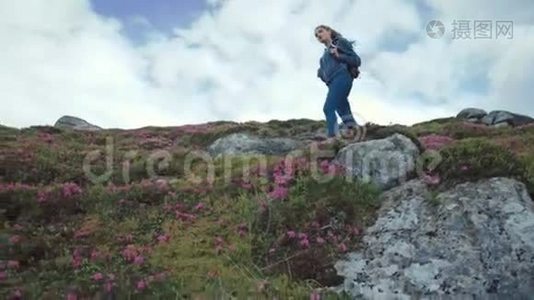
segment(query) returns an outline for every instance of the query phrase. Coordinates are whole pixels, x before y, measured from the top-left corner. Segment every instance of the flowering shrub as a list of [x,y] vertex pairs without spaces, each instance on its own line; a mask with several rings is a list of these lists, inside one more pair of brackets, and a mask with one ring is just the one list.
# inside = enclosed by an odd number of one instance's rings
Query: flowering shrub
[[454,139],[447,136],[433,134],[431,135],[430,135],[419,137],[419,140],[423,147],[427,150],[439,150],[455,141]]
[[[275,165],[272,172],[272,189],[267,195],[267,206],[259,210],[258,220],[253,227],[253,236],[262,246],[257,249],[259,258],[266,255],[268,271],[277,272],[289,272],[297,278],[327,281],[331,279],[324,276],[324,270],[315,270],[305,266],[305,262],[314,262],[318,265],[324,266],[333,263],[332,259],[337,255],[345,252],[359,242],[360,230],[369,220],[369,213],[377,208],[375,201],[378,192],[369,186],[353,182],[347,184],[343,175],[343,168],[327,161],[321,161],[315,165],[300,157],[292,162],[282,161]],[[334,175],[330,180],[320,184],[313,176],[313,166],[319,168],[317,176]],[[284,259],[290,256],[294,259]]]
[[437,175],[444,181],[451,183],[500,176],[515,177],[521,180],[528,181],[528,179],[524,178],[525,172],[524,166],[518,158],[510,151],[503,147],[495,145],[480,139],[468,139],[457,142],[441,151],[442,161],[436,170]]

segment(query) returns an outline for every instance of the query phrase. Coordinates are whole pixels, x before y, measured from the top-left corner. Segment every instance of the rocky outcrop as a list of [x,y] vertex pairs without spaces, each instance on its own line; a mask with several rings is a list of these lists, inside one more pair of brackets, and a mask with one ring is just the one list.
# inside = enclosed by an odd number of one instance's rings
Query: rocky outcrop
[[99,127],[79,118],[71,116],[62,116],[61,118],[57,120],[54,126],[54,127],[59,128],[66,129],[70,129],[86,131],[98,131],[103,129]]
[[421,181],[415,180],[384,193],[382,197],[383,203],[374,225],[368,229],[363,238],[365,246],[361,252],[350,254],[347,259],[336,263],[336,269],[345,279],[343,289],[355,297],[371,299],[530,299],[534,294],[534,205],[524,185],[514,180],[505,178],[492,178],[473,183],[465,183],[434,196]]
[[418,147],[406,136],[399,134],[395,134],[387,138],[374,140],[351,144],[341,149],[335,159],[340,164],[347,170],[348,175],[355,177],[365,182],[371,182],[382,189],[387,189],[407,180],[414,171],[419,153]]
[[472,120],[478,120],[486,116],[487,112],[484,110],[476,108],[467,108],[460,111],[460,113],[455,117],[459,119]]
[[209,154],[216,157],[222,155],[256,154],[271,155],[281,155],[286,154],[300,147],[300,143],[292,139],[286,138],[261,138],[242,133],[236,133],[218,139],[208,147]]
[[491,111],[488,115],[481,119],[481,123],[488,125],[495,125],[503,123],[506,123],[512,126],[520,126],[532,123],[534,122],[533,118],[527,116],[516,114],[505,111]]
[[479,123],[494,127],[506,127],[506,125],[515,126],[521,126],[529,124],[534,123],[534,119],[528,116],[513,113],[506,111],[493,111],[488,114],[483,110],[475,108],[466,108],[459,113],[456,118],[464,120],[475,123]]

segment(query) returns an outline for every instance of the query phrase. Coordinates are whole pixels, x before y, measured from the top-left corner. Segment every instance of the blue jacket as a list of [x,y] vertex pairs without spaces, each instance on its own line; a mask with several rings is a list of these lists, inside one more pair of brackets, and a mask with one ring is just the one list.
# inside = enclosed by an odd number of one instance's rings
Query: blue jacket
[[352,43],[343,37],[338,37],[331,42],[338,48],[339,58],[338,58],[331,54],[329,48],[325,48],[324,52],[320,60],[320,67],[317,72],[317,76],[324,82],[328,85],[331,81],[334,76],[339,72],[348,72],[348,65],[355,66],[360,66],[361,61],[359,56],[357,55],[353,49]]

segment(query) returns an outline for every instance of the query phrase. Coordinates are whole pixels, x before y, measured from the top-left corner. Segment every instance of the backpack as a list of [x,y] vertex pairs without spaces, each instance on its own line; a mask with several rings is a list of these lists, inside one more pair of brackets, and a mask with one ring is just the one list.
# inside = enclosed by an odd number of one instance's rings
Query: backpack
[[358,78],[360,74],[360,72],[359,68],[361,65],[361,59],[359,55],[357,53],[356,55],[358,58],[358,62],[359,62],[357,66],[352,66],[347,64],[347,67],[349,72],[354,79]]
[[355,67],[356,66],[348,66],[348,68],[349,72],[354,79],[358,78],[360,74],[359,66]]
[[359,67],[361,66],[361,59],[359,55],[355,52],[354,52],[358,58],[358,62],[359,62],[357,66],[352,66],[347,64],[347,68],[351,76],[355,79],[359,77],[360,73]]

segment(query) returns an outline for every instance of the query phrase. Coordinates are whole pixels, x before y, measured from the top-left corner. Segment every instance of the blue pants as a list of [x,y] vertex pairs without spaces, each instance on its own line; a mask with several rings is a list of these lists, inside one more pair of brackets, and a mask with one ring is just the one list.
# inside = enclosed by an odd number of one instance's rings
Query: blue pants
[[323,110],[326,118],[328,135],[330,137],[334,137],[336,132],[337,119],[336,112],[337,112],[346,126],[351,127],[356,126],[356,122],[352,114],[348,98],[348,96],[352,87],[353,79],[347,71],[343,70],[334,76],[328,86],[328,92]]

